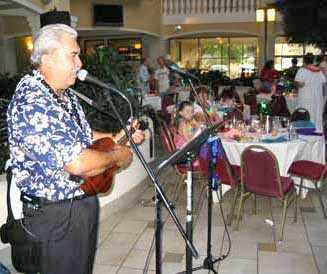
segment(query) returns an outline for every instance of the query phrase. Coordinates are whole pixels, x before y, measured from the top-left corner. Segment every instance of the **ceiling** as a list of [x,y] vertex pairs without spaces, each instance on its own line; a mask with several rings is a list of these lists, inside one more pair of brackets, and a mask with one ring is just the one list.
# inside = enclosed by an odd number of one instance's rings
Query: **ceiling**
[[44,11],[36,5],[26,0],[0,0],[0,17],[1,15],[10,16],[28,16],[42,13]]

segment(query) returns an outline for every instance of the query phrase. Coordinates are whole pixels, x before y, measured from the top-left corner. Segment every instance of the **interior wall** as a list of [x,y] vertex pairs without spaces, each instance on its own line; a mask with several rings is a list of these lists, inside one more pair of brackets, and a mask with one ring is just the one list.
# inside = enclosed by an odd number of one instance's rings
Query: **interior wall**
[[133,29],[140,30],[146,32],[155,33],[159,35],[161,30],[161,14],[160,10],[161,4],[160,0],[126,0],[122,1],[118,0],[71,0],[70,5],[71,15],[78,17],[78,28],[85,29],[94,28],[93,15],[93,10],[92,9],[93,3],[102,4],[119,4],[123,3],[124,7],[124,13],[125,23],[123,28],[128,29]]

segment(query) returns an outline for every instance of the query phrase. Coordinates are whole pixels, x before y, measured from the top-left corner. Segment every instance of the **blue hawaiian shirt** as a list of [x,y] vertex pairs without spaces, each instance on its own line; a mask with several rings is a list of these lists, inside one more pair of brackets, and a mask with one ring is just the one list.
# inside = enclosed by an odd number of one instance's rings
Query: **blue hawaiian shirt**
[[72,198],[84,194],[76,182],[69,180],[67,174],[64,170],[64,166],[73,161],[86,148],[92,144],[92,132],[81,106],[78,101],[72,90],[67,89],[63,92],[69,100],[61,100],[45,82],[41,73],[37,69],[30,75],[24,76],[17,86],[15,93],[9,106],[7,112],[8,136],[10,151],[10,156],[13,178],[20,190],[28,194],[50,200],[60,200]]

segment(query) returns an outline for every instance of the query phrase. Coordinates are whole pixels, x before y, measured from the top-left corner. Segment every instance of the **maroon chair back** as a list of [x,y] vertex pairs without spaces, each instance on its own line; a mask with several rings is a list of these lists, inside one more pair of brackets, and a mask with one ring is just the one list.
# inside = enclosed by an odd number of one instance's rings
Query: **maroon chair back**
[[[235,186],[239,183],[236,177],[230,164],[224,149],[223,148],[221,144],[220,143],[221,152],[219,156],[218,157],[216,165],[216,173],[219,175],[221,183],[224,184],[229,185],[233,187]],[[211,156],[211,152],[209,150],[207,153],[207,159],[201,158],[201,153],[200,156],[200,164],[201,170],[205,173],[208,178],[209,176],[209,168]]]
[[273,95],[272,98],[271,105],[272,115],[275,116],[280,116],[289,117],[290,115],[290,113],[288,109],[286,100],[284,96],[282,95],[276,95],[278,96]]
[[172,134],[169,128],[164,120],[162,120],[158,123],[160,124],[159,133],[160,140],[164,147],[166,151],[166,152],[171,153],[175,151],[176,149],[175,143],[174,143]]
[[228,111],[230,112],[225,113],[223,117],[224,121],[231,120],[235,117],[237,121],[238,120],[243,120],[243,113],[238,109],[236,108],[232,111]]
[[273,153],[267,149],[261,146],[250,146],[244,150],[241,156],[241,182],[246,191],[254,193],[265,196],[281,198],[282,200],[284,197],[281,184],[279,169],[277,160]]
[[257,101],[256,94],[254,93],[245,93],[244,96],[244,102],[245,104],[250,106],[251,115],[256,114],[257,112]]
[[290,117],[291,122],[296,121],[302,120],[306,121],[310,121],[310,114],[308,110],[304,108],[298,108],[296,109],[295,109],[291,116],[291,119]]

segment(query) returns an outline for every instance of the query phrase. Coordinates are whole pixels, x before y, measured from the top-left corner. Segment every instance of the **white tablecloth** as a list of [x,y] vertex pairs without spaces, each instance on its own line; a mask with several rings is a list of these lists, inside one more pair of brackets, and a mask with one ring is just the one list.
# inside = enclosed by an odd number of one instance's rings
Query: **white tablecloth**
[[142,103],[144,105],[151,105],[156,111],[161,110],[162,105],[162,101],[161,96],[153,95],[146,95],[148,94],[144,95]]
[[[292,163],[297,160],[309,160],[321,163],[324,163],[325,159],[325,141],[323,136],[308,136],[300,135],[299,139],[286,142],[277,143],[247,142],[239,142],[222,139],[222,143],[225,150],[228,158],[231,164],[236,165],[240,165],[240,160],[241,154],[245,148],[251,145],[260,145],[272,151],[277,158],[281,176],[287,176],[287,172]],[[313,188],[314,186],[311,181],[304,180],[304,186],[309,188]],[[224,193],[231,187],[222,184]],[[306,197],[307,190],[303,190],[302,197]],[[298,184],[300,179],[294,178],[295,183]]]
[[[288,109],[289,109],[290,113],[293,113],[294,111],[297,107],[297,96],[285,96],[286,101]],[[271,100],[271,94],[267,94],[261,93],[256,96],[257,97],[257,101],[258,103],[262,100],[264,100],[268,102]]]

